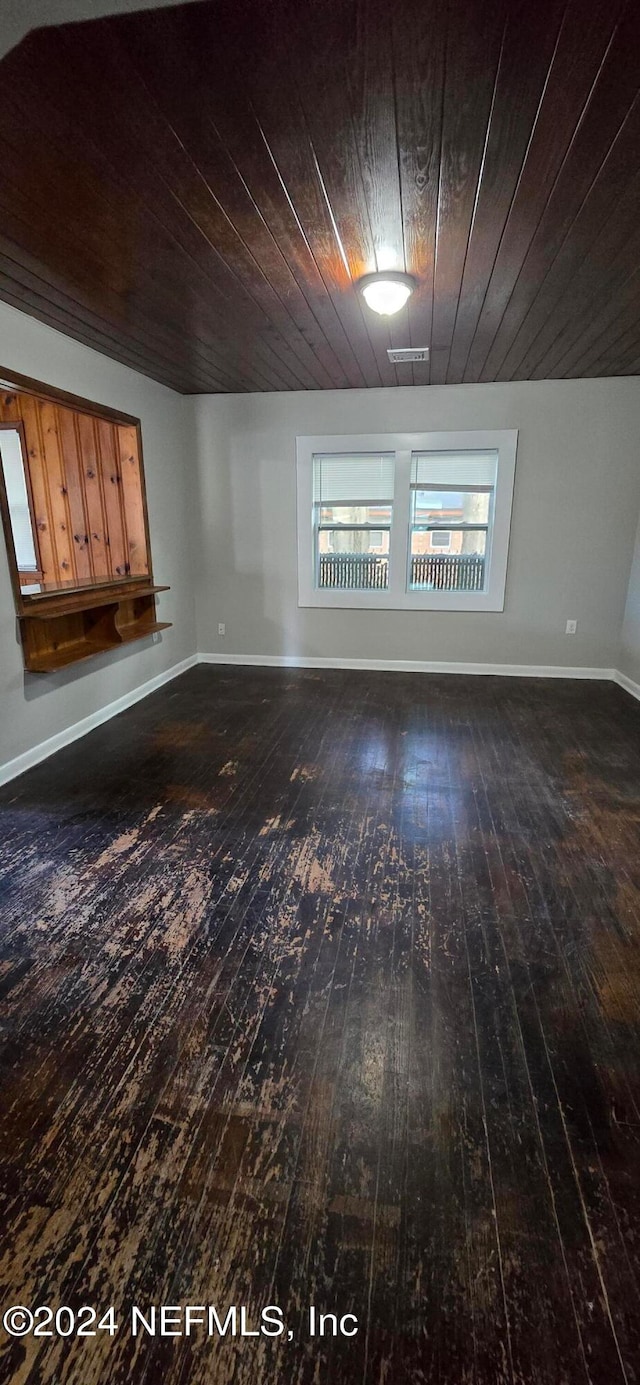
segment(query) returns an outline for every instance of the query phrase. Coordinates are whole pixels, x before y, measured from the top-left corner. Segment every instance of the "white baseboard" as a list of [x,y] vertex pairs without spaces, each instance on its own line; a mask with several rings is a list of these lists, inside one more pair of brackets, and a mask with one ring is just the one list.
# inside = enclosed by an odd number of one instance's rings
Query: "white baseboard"
[[0,767],[0,785],[5,784],[60,750],[155,691],[187,670],[198,662],[198,655],[193,655],[144,683],[135,689],[18,756]]
[[375,660],[332,658],[316,656],[243,655],[214,653],[202,653],[190,657],[141,685],[137,688],[0,767],[0,785],[5,784],[149,695],[198,663],[240,666],[322,669],[343,669],[517,677],[553,678],[612,681],[640,701],[640,685],[618,670],[599,668],[401,660]]
[[436,673],[493,676],[580,679],[616,681],[615,670],[599,668],[452,662],[408,660],[376,660],[349,658],[310,656],[243,655],[214,653],[201,653],[198,657],[200,663],[290,668],[371,670],[380,671]]
[[617,670],[614,674],[614,681],[633,697],[640,701],[640,684],[634,681],[625,674]]

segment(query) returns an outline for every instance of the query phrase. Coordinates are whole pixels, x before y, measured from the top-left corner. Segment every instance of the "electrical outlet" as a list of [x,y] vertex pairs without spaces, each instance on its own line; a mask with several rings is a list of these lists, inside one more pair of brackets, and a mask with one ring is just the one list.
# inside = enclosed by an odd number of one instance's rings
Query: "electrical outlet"
[[221,622],[218,625],[218,636],[225,636],[226,632],[226,627],[225,623]]
[[566,634],[570,635],[574,635],[577,631],[577,620],[573,619],[569,619],[566,623]]

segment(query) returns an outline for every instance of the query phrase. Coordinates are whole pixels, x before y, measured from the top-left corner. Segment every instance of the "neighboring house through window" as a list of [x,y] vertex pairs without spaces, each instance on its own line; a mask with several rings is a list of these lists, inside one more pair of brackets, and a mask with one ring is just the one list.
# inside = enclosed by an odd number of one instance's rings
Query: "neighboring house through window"
[[415,609],[503,610],[517,439],[515,430],[489,432],[303,437],[297,438],[299,605],[306,606]]

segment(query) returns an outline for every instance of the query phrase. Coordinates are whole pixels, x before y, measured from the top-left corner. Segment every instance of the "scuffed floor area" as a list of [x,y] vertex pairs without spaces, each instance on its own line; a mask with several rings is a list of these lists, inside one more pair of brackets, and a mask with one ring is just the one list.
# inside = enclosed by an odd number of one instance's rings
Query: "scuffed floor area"
[[[114,1309],[115,1333],[12,1338],[0,1328],[0,1380],[15,1385],[302,1385],[409,1384],[630,1385],[640,1379],[640,707],[613,685],[463,677],[198,667],[0,792],[2,930],[0,937],[2,1306],[58,1307]],[[131,1309],[164,1305],[237,1308],[235,1337],[172,1320],[173,1337],[131,1331]],[[309,1306],[358,1323],[354,1335],[310,1336]],[[249,1336],[267,1304],[281,1307],[284,1334]]]

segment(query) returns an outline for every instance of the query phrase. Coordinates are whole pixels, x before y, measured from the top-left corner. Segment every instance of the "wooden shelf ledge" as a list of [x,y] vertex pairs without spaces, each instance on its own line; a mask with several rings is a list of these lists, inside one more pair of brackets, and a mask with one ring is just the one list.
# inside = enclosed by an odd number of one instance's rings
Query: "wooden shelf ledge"
[[136,627],[126,627],[120,631],[120,638],[122,643],[128,643],[145,637],[149,634],[157,633],[163,630],[171,628],[171,622],[157,622],[146,627],[142,630]]
[[145,581],[140,584],[131,582],[65,593],[57,592],[44,592],[40,594],[34,594],[23,600],[22,615],[26,617],[36,617],[40,619],[54,619],[61,615],[119,603],[136,598],[155,594],[169,590],[169,586],[151,584]]
[[156,612],[156,593],[169,588],[148,583],[128,584],[117,591],[93,591],[43,598],[44,605],[24,611],[19,617],[25,666],[32,673],[51,673],[170,628],[171,622],[158,622]]

